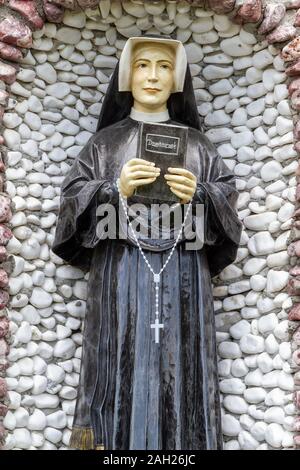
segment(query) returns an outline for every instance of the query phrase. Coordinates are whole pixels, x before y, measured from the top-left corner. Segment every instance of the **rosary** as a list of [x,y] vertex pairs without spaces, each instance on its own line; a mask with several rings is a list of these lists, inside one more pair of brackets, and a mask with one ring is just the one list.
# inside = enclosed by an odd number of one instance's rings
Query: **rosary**
[[159,343],[159,335],[160,329],[164,328],[164,324],[159,322],[159,291],[161,275],[171,258],[176,247],[183,230],[189,212],[191,207],[191,201],[190,201],[182,224],[174,244],[170,252],[166,261],[163,266],[160,270],[159,273],[155,273],[153,269],[145,255],[139,242],[137,238],[128,215],[124,200],[121,194],[119,186],[119,178],[117,181],[117,186],[122,204],[128,223],[138,247],[141,254],[147,266],[153,275],[153,281],[155,285],[155,322],[150,325],[151,329],[155,329],[155,343]]

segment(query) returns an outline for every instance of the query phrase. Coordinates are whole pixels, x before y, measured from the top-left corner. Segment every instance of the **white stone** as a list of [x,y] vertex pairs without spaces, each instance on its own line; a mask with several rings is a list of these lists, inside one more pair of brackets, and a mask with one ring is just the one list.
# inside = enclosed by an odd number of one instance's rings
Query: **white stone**
[[273,370],[274,368],[272,359],[267,352],[263,352],[257,356],[257,364],[260,370],[265,374],[266,374]]
[[59,99],[63,99],[65,97],[70,94],[71,90],[70,91],[70,87],[67,83],[57,82],[57,83],[50,85],[49,84],[46,88],[46,91],[48,95]]
[[38,77],[45,81],[45,82],[49,84],[53,84],[56,83],[57,79],[57,74],[55,69],[52,65],[48,63],[43,63],[45,64],[37,65],[36,70]]
[[220,357],[227,359],[235,359],[241,357],[241,352],[240,348],[238,344],[234,342],[229,342],[225,341],[220,344],[218,348],[219,353]]
[[[41,357],[47,360],[52,358],[53,354],[53,347],[48,344],[45,342],[40,342],[39,344],[38,353]],[[40,339],[42,339],[41,337]]]
[[292,217],[295,207],[294,209],[294,204],[287,202],[281,207],[278,213],[278,220],[283,223],[290,219]]
[[63,19],[63,23],[66,25],[71,27],[80,29],[84,27],[86,22],[86,17],[83,11],[77,12],[66,10]]
[[247,354],[256,354],[264,351],[264,340],[260,336],[256,336],[251,334],[248,334],[241,338],[240,343],[240,347],[242,351],[243,352]]
[[47,368],[46,376],[49,381],[55,384],[61,383],[64,379],[65,377],[65,372],[60,366],[53,364],[49,364]]
[[222,40],[220,44],[220,47],[222,51],[230,56],[235,57],[249,56],[252,52],[252,47],[242,42],[239,37],[236,36],[234,37]]
[[26,305],[26,307],[22,308],[21,311],[22,314],[24,319],[25,320],[32,325],[37,325],[40,321],[40,317],[36,309],[31,305]]
[[267,49],[264,49],[260,51],[253,55],[253,66],[258,69],[263,69],[272,64],[273,62],[273,57]]
[[271,407],[265,411],[264,419],[266,423],[271,423],[284,424],[284,420],[285,416],[284,411],[281,407],[278,407],[274,406],[276,407]]
[[8,128],[13,129],[17,127],[22,123],[22,119],[15,113],[10,113],[8,112],[4,114],[3,119],[3,123],[6,128]]
[[267,292],[270,293],[280,291],[284,288],[286,287],[289,277],[289,273],[285,271],[276,271],[271,269],[268,271],[267,278]]
[[[75,400],[67,400],[62,403],[62,407],[63,411],[65,411],[67,415],[74,415],[76,402]],[[72,375],[76,375],[76,381],[78,382],[79,378],[79,376],[78,374],[74,374]],[[78,385],[78,383],[77,384],[74,384],[74,386]]]
[[262,71],[254,67],[249,67],[246,71],[245,77],[246,77],[248,83],[250,84],[254,84],[261,81],[262,77]]
[[265,434],[265,438],[267,443],[274,448],[280,448],[282,444],[282,440],[284,435],[284,432],[282,426],[276,423],[271,423],[267,428]]
[[263,231],[258,233],[257,233],[251,237],[248,243],[248,248],[251,254],[255,256],[258,256],[267,254],[272,253],[274,249],[275,243],[269,232]]
[[[230,92],[232,88],[232,86],[229,80],[228,79],[224,79],[216,82],[209,86],[209,91],[212,95],[217,96],[219,100],[224,99],[225,97],[225,102],[221,103],[223,104],[223,108],[228,101],[228,96],[225,94]],[[226,96],[221,96],[224,95]]]
[[69,27],[62,27],[57,31],[56,38],[57,40],[63,42],[61,43],[72,45],[76,45],[81,39],[81,32],[77,29],[76,29]]
[[254,387],[252,388],[247,388],[244,393],[244,397],[247,402],[252,404],[256,404],[260,403],[264,401],[266,395],[266,391],[263,388],[259,387]]
[[47,427],[44,431],[44,435],[46,439],[50,441],[51,443],[56,444],[61,441],[62,436],[62,432],[56,429],[49,427]]
[[[273,151],[273,155],[274,159],[280,162],[284,161],[291,158],[296,157],[297,155],[293,147],[293,145],[289,144],[287,145],[282,145],[278,148]],[[281,170],[284,171],[284,170],[285,169]]]
[[30,299],[30,303],[35,307],[40,308],[44,308],[49,307],[52,303],[52,296],[44,290],[38,287],[35,287],[32,292],[31,298]]
[[254,130],[254,136],[255,142],[259,145],[264,145],[269,143],[269,138],[263,127],[258,127],[258,128]]
[[291,232],[287,231],[278,236],[278,237],[275,242],[274,251],[279,251],[286,250],[287,248],[288,239],[290,235],[290,233]]
[[31,445],[31,437],[30,433],[27,429],[21,428],[19,429],[15,429],[13,435],[14,433],[15,444],[16,448],[23,449],[29,449]]
[[240,177],[244,177],[250,174],[251,170],[251,166],[243,163],[237,163],[234,169],[235,174]]
[[283,100],[287,99],[289,95],[288,92],[288,90],[286,84],[279,84],[274,87],[274,98],[276,103],[278,103]]
[[250,331],[251,328],[249,322],[245,320],[241,320],[231,327],[229,331],[230,331],[231,336],[235,339],[239,340],[240,339],[245,335],[246,335],[251,332]]
[[56,395],[44,394],[39,394],[41,395],[36,395],[34,398],[36,407],[38,408],[45,409],[50,409],[57,408],[59,403],[59,399]]
[[224,398],[222,403],[225,409],[230,412],[234,414],[242,414],[246,413],[248,409],[248,405],[244,399],[244,398],[234,395],[226,395]]
[[284,390],[288,391],[293,392],[295,388],[294,386],[294,382],[293,377],[291,374],[287,373],[282,370],[283,371],[280,371],[278,379],[278,387]]
[[80,130],[79,126],[75,125],[75,124],[68,120],[65,119],[61,121],[56,128],[58,132],[69,135],[76,135]]
[[209,139],[211,142],[216,143],[222,143],[232,138],[233,132],[231,129],[225,128],[219,128],[217,129],[209,129],[205,134]]
[[97,55],[93,63],[94,67],[101,69],[114,69],[117,63],[117,58],[110,56],[99,55],[101,54]]
[[263,212],[262,214],[258,214],[252,215],[249,216],[244,218],[244,223],[246,227],[247,228],[254,231],[258,231],[267,230],[270,223],[276,220],[277,218],[277,213],[273,212]]
[[267,428],[267,424],[265,422],[261,421],[257,422],[256,422],[251,429],[251,434],[258,442],[264,441],[265,437],[265,433]]
[[291,356],[292,353],[291,348],[291,344],[288,342],[284,342],[279,345],[279,353],[282,359],[285,360],[289,360]]
[[240,446],[238,441],[232,440],[231,440],[224,443],[224,450],[231,450],[229,451],[236,450],[240,450]]
[[69,338],[66,339],[62,340],[61,340],[56,343],[54,347],[54,356],[57,357],[65,359],[69,359],[69,358],[73,357],[76,347],[73,341]]
[[[14,414],[16,421],[16,427],[20,428],[23,427],[27,427],[29,415],[28,411],[25,408],[21,407],[17,409]],[[21,377],[19,383],[20,386],[20,381],[26,379],[26,380],[30,380],[28,377],[24,378],[25,377]]]
[[261,275],[253,275],[250,279],[250,285],[251,289],[258,292],[264,290],[267,282],[266,278]]
[[18,393],[14,391],[8,391],[8,397],[10,401],[10,408],[11,410],[15,410],[19,408],[20,407],[21,399],[21,394]]
[[196,63],[201,62],[204,56],[201,46],[195,43],[190,43],[186,45],[184,45],[187,56],[188,62],[191,63]]
[[45,392],[47,387],[47,378],[41,375],[35,375],[33,378],[33,383],[32,394],[37,395],[41,394]]
[[15,131],[11,129],[5,129],[3,133],[3,138],[4,136],[5,143],[9,149],[16,150],[18,150],[21,142],[20,135]]
[[209,125],[207,126],[212,126],[223,125],[228,124],[230,121],[230,117],[222,110],[218,110],[208,114],[205,118],[205,124]]
[[33,361],[31,358],[25,357],[18,361],[18,367],[19,365],[21,375],[31,376],[33,372]]
[[214,31],[213,30],[208,32],[199,34],[197,33],[193,33],[192,36],[193,40],[197,43],[201,45],[205,45],[215,43],[218,39],[218,34]]
[[240,294],[236,295],[234,295],[223,300],[223,307],[225,311],[227,311],[236,310],[244,307],[245,305],[245,303],[244,296]]
[[233,361],[231,368],[231,372],[233,376],[238,378],[243,377],[247,374],[249,370],[246,365],[243,359],[237,359]]
[[66,427],[67,423],[66,414],[64,411],[60,410],[57,411],[48,415],[47,416],[47,425],[56,429],[62,429]]
[[12,431],[13,430],[16,428],[16,419],[13,413],[9,410],[8,411],[3,421],[3,424],[6,430]]
[[226,78],[231,76],[233,72],[233,68],[229,66],[225,67],[221,67],[216,65],[209,65],[203,68],[203,76],[208,80],[214,80]]
[[262,114],[265,108],[265,99],[263,98],[261,98],[254,101],[253,101],[249,104],[246,107],[247,112],[249,115],[254,117]]
[[240,430],[240,425],[238,420],[234,417],[228,414],[222,417],[222,430],[224,435],[229,436],[236,436],[239,434]]
[[61,398],[70,400],[75,399],[77,395],[77,390],[72,387],[67,386],[63,386],[59,393],[59,395]]
[[249,85],[247,88],[247,94],[250,98],[255,99],[259,98],[263,96],[267,93],[267,91],[262,83],[254,83],[256,84]]
[[242,450],[256,450],[259,444],[257,440],[248,432],[243,430],[239,433],[238,440],[240,444]]
[[278,103],[277,108],[278,111],[281,115],[286,116],[292,116],[292,111],[289,104],[289,102],[286,98],[286,100],[282,100],[282,101]]
[[275,161],[271,161],[269,162],[265,163],[260,172],[262,178],[264,182],[269,182],[278,178],[279,178],[282,172],[282,167],[280,163]]
[[223,377],[227,377],[230,376],[231,367],[232,361],[231,359],[223,359],[218,362],[218,371],[219,375]]
[[278,324],[278,320],[276,314],[274,313],[272,313],[261,317],[258,321],[258,327],[260,332],[263,333],[263,334],[272,332],[277,325]]
[[288,132],[292,131],[293,129],[293,123],[292,119],[288,119],[282,116],[278,116],[276,120],[276,129],[278,134],[282,136]]
[[259,258],[249,258],[251,259],[247,260],[243,267],[243,271],[245,275],[250,276],[254,275],[260,272],[266,265],[267,264],[265,259]]
[[80,318],[84,317],[85,311],[85,302],[78,300],[77,301],[73,301],[68,303],[67,305],[67,309],[68,313],[76,318]]
[[32,431],[41,431],[45,429],[46,425],[46,417],[44,413],[40,410],[39,409],[35,409],[32,414],[29,418],[28,423],[28,429]]
[[35,356],[33,360],[34,369],[34,373],[37,374],[44,374],[47,368],[47,364],[46,363],[41,357]]
[[83,278],[84,274],[79,268],[75,268],[70,266],[59,266],[57,269],[56,273],[58,278],[65,279],[78,279]]
[[82,300],[86,300],[87,298],[87,283],[84,281],[76,281],[73,287],[73,292],[76,297]]
[[21,343],[28,343],[31,339],[32,334],[31,332],[31,328],[28,322],[24,321],[23,321],[17,332],[16,337],[17,341]]
[[240,395],[241,393],[242,395],[245,390],[245,385],[241,379],[235,378],[231,378],[229,379],[225,379],[221,380],[220,385],[220,389],[222,393],[229,394],[234,394]]

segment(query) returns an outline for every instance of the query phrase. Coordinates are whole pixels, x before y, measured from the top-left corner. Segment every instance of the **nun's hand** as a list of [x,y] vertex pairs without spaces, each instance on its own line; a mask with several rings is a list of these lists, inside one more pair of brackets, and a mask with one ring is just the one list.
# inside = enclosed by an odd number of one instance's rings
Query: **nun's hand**
[[182,168],[168,168],[168,173],[164,175],[167,183],[170,187],[170,189],[176,196],[180,198],[181,205],[182,204],[188,203],[193,197],[196,190],[196,181],[197,181],[196,177],[193,173],[186,169]]
[[130,197],[138,186],[146,185],[154,182],[160,173],[160,168],[155,167],[155,163],[151,162],[138,158],[133,158],[124,164],[120,176],[120,190],[123,197]]

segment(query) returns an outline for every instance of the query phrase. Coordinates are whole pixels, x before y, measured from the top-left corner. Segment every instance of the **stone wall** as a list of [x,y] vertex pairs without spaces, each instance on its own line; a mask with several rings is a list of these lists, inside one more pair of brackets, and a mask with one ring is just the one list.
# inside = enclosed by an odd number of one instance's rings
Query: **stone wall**
[[65,265],[51,251],[59,202],[60,186],[73,160],[94,132],[109,78],[127,38],[145,31],[172,34],[184,43],[190,64],[198,107],[205,132],[236,176],[240,193],[238,210],[245,227],[236,261],[214,280],[214,289],[225,449],[270,449],[292,448],[300,439],[292,434],[298,425],[294,420],[295,406],[300,399],[296,390],[299,384],[298,332],[291,338],[300,318],[297,258],[300,254],[297,204],[300,194],[296,193],[300,128],[297,122],[300,80],[298,31],[300,2],[273,2],[263,6],[260,0],[192,2],[160,1],[151,2],[102,0],[96,9],[94,0],[33,1],[1,0],[0,21],[0,102],[3,125],[1,174],[3,180],[0,198],[0,339],[0,374],[7,379],[0,378],[0,414],[4,420],[0,432],[5,449],[52,449],[68,447],[78,384],[87,277],[79,270]]

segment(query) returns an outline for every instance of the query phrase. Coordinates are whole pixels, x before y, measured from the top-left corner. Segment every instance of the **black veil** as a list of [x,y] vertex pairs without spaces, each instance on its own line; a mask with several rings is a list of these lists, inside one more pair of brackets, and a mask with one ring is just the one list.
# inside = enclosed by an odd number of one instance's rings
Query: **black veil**
[[[133,104],[133,98],[131,92],[118,92],[118,77],[119,63],[118,63],[111,77],[108,89],[104,98],[97,126],[97,131],[108,126],[120,121],[130,114],[130,111]],[[170,95],[167,106],[171,120],[196,129],[201,130],[201,126],[192,83],[192,78],[189,67],[187,66],[183,92],[174,93]],[[140,37],[149,37],[170,39],[170,36],[162,35],[152,35],[148,34]]]

